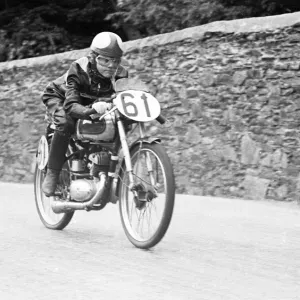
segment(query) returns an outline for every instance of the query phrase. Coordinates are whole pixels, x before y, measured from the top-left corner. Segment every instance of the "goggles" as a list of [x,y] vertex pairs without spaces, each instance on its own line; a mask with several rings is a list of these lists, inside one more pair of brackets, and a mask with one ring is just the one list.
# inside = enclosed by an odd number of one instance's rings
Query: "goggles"
[[97,63],[100,65],[107,67],[115,67],[119,65],[121,61],[121,58],[113,58],[105,57],[100,55],[99,54],[96,58]]

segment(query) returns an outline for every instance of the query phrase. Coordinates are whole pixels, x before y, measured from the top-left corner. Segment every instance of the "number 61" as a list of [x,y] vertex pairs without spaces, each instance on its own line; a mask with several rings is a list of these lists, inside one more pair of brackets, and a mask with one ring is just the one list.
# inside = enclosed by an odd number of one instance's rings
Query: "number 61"
[[[121,100],[124,111],[126,115],[130,117],[134,117],[138,116],[138,108],[135,103],[134,103],[130,101],[125,102],[125,97],[129,97],[133,99],[136,98],[130,93],[123,93],[121,96]],[[144,92],[141,97],[141,98],[144,102],[144,105],[147,117],[151,117],[150,111],[148,103],[146,94]],[[129,107],[132,107],[132,109],[129,109]]]

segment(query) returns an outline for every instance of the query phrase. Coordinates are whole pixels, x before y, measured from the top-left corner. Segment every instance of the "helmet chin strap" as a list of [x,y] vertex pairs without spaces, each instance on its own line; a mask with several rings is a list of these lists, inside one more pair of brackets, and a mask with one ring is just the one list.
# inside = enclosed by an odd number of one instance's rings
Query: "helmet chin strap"
[[111,80],[114,91],[116,90],[116,76],[118,69],[118,67],[115,72],[111,77]]

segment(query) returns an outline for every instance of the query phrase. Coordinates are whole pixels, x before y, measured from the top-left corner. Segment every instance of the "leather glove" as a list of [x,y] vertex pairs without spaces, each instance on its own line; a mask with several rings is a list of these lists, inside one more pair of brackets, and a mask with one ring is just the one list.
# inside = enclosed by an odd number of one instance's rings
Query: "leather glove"
[[106,103],[108,102],[99,101],[101,102],[97,102],[92,105],[92,108],[96,110],[96,112],[100,114],[104,114],[107,110],[111,109],[112,105],[111,103]]

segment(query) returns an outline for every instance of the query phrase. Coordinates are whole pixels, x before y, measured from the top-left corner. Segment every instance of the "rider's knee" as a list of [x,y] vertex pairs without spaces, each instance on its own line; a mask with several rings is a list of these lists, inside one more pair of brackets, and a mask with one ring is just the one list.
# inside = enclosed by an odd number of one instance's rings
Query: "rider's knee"
[[63,132],[67,134],[73,134],[75,129],[75,120],[70,117],[70,116],[66,114],[63,108],[60,108],[55,111],[53,116],[54,122],[55,125],[57,130]]

